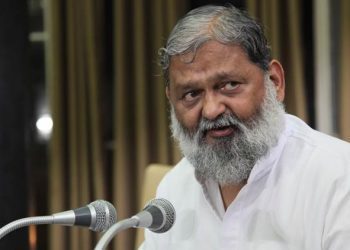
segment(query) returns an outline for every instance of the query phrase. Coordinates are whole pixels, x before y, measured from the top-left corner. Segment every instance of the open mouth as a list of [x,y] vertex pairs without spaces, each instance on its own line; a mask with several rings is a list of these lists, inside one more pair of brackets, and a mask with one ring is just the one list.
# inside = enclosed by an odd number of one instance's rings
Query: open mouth
[[230,125],[232,126],[225,126],[217,127],[212,129],[206,130],[205,135],[207,137],[218,138],[232,135],[233,134],[235,129],[234,126]]

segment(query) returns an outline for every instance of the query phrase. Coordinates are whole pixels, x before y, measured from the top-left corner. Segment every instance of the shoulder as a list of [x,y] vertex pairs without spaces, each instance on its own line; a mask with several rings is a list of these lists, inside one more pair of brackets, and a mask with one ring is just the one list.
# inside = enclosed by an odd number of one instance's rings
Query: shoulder
[[313,129],[300,119],[296,117],[291,115],[287,115],[287,126],[290,131],[288,143],[297,143],[313,148],[315,153],[321,154],[325,156],[334,157],[340,157],[345,159],[350,160],[350,143],[347,142],[326,134]]
[[193,184],[198,182],[197,181],[194,174],[194,169],[192,165],[190,164],[186,158],[183,158],[180,162],[173,167],[164,177],[161,181],[158,187],[157,194],[157,196],[167,196],[175,191],[178,193],[180,189],[187,187],[190,185],[195,185]]
[[183,177],[190,176],[194,175],[194,169],[191,163],[184,157],[173,167],[165,177],[164,179],[182,178]]
[[344,176],[350,176],[350,143],[344,141],[311,128],[305,123],[295,116],[287,115],[287,127],[288,133],[287,140],[282,158],[289,162],[289,165],[293,165],[294,169],[308,175],[308,179],[333,181]]
[[168,200],[173,204],[177,211],[184,209],[192,208],[198,206],[198,202],[203,199],[204,199],[202,185],[198,181],[195,176],[194,167],[190,164],[186,158],[183,158],[174,168],[167,173],[160,183],[157,190],[157,198],[164,198]]

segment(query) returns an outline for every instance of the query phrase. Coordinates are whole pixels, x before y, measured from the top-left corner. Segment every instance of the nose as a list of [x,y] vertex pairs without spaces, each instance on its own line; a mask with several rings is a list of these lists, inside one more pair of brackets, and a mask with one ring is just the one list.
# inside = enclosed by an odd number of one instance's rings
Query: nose
[[209,119],[209,120],[213,120],[225,112],[226,108],[225,104],[220,99],[220,97],[219,97],[213,93],[214,94],[206,94],[206,95],[203,101],[202,114],[203,117]]

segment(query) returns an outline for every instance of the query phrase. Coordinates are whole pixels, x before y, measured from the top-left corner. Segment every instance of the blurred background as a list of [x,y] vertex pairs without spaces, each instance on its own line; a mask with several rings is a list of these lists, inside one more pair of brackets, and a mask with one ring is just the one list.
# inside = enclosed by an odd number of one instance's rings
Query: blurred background
[[[300,117],[312,127],[350,142],[350,14],[350,0],[240,0],[234,1],[170,0],[0,0],[0,199],[0,226],[24,217],[50,214],[79,207],[99,198],[109,200],[117,207],[119,219],[131,216],[144,207],[139,201],[144,168],[151,163],[175,164],[181,157],[171,138],[168,126],[168,107],[164,92],[164,85],[157,62],[157,50],[164,45],[166,38],[177,19],[190,9],[201,5],[231,3],[237,7],[246,10],[266,26],[266,32],[272,47],[273,56],[282,62],[286,76],[286,111]],[[87,229],[62,227],[56,225],[24,228],[11,233],[0,241],[0,249],[66,249],[70,250],[93,249],[99,236]],[[111,249],[122,250],[135,249],[135,230],[128,230],[119,235],[113,242]]]

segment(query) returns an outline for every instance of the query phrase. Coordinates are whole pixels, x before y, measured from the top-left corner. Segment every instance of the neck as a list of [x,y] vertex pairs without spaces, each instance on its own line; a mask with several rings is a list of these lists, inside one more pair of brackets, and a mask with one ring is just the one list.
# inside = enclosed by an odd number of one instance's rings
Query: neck
[[223,202],[225,210],[226,211],[228,207],[235,199],[240,191],[246,183],[246,181],[244,181],[238,184],[228,185],[220,185],[220,189],[221,195]]

